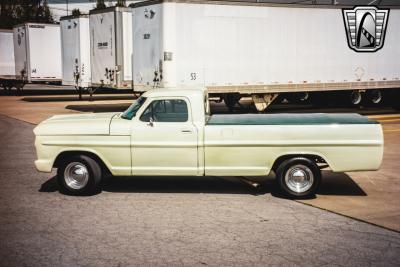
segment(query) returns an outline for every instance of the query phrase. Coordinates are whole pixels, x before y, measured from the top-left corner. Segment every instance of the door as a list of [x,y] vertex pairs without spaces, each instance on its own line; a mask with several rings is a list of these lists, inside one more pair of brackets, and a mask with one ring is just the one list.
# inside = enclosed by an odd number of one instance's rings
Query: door
[[186,98],[170,98],[166,99],[153,99],[147,106],[143,112],[136,117],[132,129],[131,148],[132,158],[132,175],[197,175],[198,171],[198,159],[197,155],[198,143],[198,133],[197,129],[193,123],[190,112],[191,108]]

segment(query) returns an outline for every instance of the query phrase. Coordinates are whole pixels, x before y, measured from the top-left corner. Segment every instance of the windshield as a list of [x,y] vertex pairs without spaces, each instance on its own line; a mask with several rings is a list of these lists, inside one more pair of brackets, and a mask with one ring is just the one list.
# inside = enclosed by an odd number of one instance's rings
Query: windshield
[[130,120],[135,116],[137,112],[140,108],[145,102],[147,98],[142,96],[141,96],[134,102],[132,104],[126,111],[122,113],[121,117],[124,119],[128,119]]

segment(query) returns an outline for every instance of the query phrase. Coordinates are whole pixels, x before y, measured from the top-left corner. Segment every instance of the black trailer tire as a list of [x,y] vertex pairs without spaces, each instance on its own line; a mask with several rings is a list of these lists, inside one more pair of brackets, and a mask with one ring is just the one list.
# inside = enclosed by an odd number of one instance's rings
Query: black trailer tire
[[396,89],[387,90],[386,94],[387,94],[388,97],[386,98],[390,101],[388,101],[391,107],[397,110],[400,110],[400,88]]
[[58,168],[57,173],[57,180],[60,187],[60,192],[73,195],[87,195],[95,193],[100,190],[101,183],[102,177],[102,170],[100,166],[97,161],[85,155],[77,155],[64,159]]
[[278,167],[276,171],[276,178],[279,185],[282,191],[287,197],[292,198],[309,198],[315,195],[319,187],[321,179],[321,172],[318,166],[311,160],[307,158],[301,157],[296,157],[285,160]]
[[309,104],[310,102],[311,96],[310,98],[310,93],[306,92],[298,92],[294,93],[291,93],[287,94],[286,99],[289,103],[294,104]]

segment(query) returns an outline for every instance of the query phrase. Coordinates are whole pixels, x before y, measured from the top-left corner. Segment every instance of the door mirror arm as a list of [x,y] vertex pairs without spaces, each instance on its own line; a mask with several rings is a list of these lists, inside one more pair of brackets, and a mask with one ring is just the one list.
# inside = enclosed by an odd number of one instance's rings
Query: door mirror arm
[[154,126],[154,119],[151,117],[150,117],[148,125],[152,127]]

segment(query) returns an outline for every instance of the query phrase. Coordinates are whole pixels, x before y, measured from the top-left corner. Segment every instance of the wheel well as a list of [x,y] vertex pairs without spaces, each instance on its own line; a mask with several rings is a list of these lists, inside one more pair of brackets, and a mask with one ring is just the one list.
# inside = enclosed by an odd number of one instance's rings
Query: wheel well
[[100,158],[95,154],[91,152],[83,151],[65,151],[61,153],[60,153],[55,160],[53,166],[54,168],[58,168],[60,166],[61,162],[70,157],[76,156],[79,155],[84,155],[89,157],[96,161],[101,167],[102,171],[106,173],[107,174],[111,174],[110,170],[108,168]]
[[290,154],[288,155],[284,155],[277,158],[274,163],[272,167],[273,172],[274,171],[278,168],[281,163],[288,159],[290,159],[296,157],[301,157],[306,158],[312,161],[316,164],[321,168],[328,167],[328,165],[324,158],[321,157],[321,156],[310,154]]

